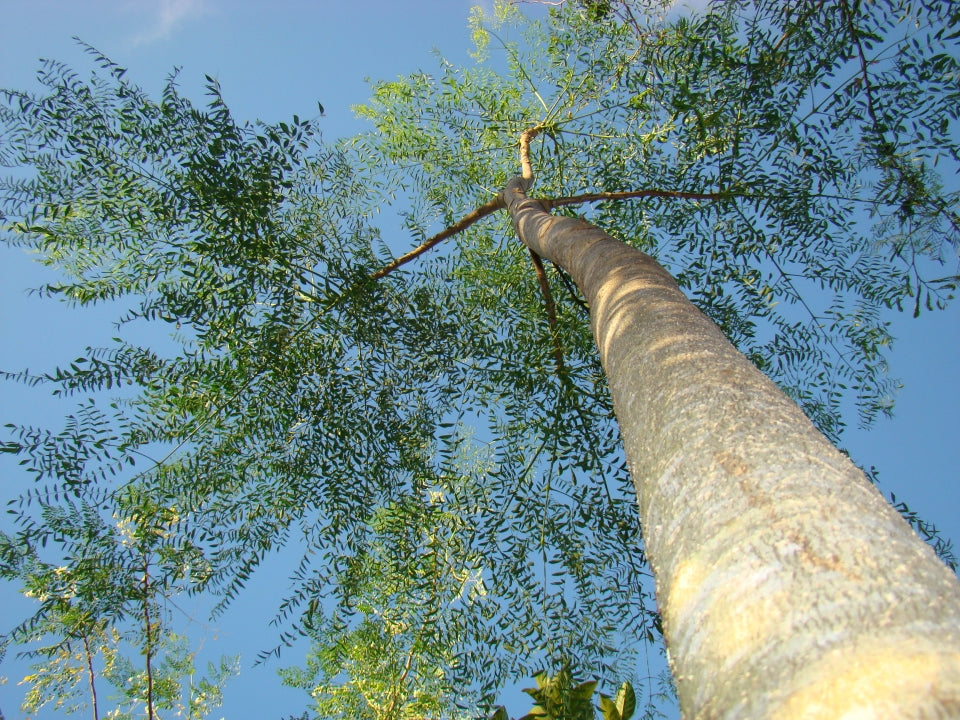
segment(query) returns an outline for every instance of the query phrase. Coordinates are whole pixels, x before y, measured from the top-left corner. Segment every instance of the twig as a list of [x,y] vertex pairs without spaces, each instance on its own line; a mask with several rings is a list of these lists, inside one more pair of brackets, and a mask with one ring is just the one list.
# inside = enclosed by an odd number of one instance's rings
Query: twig
[[544,298],[549,328],[552,339],[557,372],[561,376],[565,375],[565,369],[562,346],[560,342],[555,302],[553,298],[542,260],[538,254],[528,248],[536,273],[541,292]]
[[591,202],[597,202],[607,200],[620,200],[650,197],[702,200],[722,200],[730,198],[734,195],[725,192],[705,193],[678,191],[645,189],[645,190],[587,193],[574,196],[539,200],[548,210],[555,207]]
[[874,129],[883,141],[883,127],[879,121],[874,104],[874,94],[868,68],[868,63],[858,31],[854,23],[854,19],[848,2],[844,0],[842,4],[843,13],[851,39],[855,43],[857,50],[861,76],[865,95],[868,115],[873,123]]
[[589,309],[585,301],[577,296],[578,291],[575,287],[571,279],[563,269],[557,266],[554,266],[560,278],[567,290],[571,300],[580,307],[589,316]]
[[147,720],[155,720],[154,701],[154,683],[152,663],[153,647],[153,640],[151,634],[151,617],[149,609],[149,569],[145,559],[143,582],[144,603],[143,608],[145,628],[145,669],[147,685]]
[[93,665],[93,657],[86,632],[82,637],[82,641],[83,645],[87,668],[89,689],[91,698],[91,707],[93,720],[99,720],[98,703],[95,682],[95,677]]
[[[843,14],[851,40],[855,43],[859,62],[860,76],[865,98],[867,113],[881,146],[886,145],[890,148],[888,161],[898,174],[902,184],[908,176],[908,172],[898,157],[894,152],[896,144],[896,136],[891,140],[887,140],[886,124],[882,123],[877,112],[875,102],[875,93],[870,77],[869,62],[866,56],[860,34],[854,22],[853,12],[848,1],[844,0],[842,4]],[[926,201],[936,213],[941,213],[955,231],[960,232],[960,223],[951,214],[943,201],[935,197],[927,197]],[[919,303],[919,289],[916,301]]]

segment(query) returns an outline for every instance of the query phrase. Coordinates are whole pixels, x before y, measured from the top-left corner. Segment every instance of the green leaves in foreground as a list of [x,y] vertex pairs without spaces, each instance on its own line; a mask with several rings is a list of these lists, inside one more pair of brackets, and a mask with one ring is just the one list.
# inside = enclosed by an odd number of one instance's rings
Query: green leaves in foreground
[[[535,676],[537,687],[524,689],[535,701],[533,708],[519,720],[594,720],[596,714],[592,701],[597,685],[596,681],[578,682],[574,680],[569,667],[564,665],[553,677],[543,671]],[[622,682],[614,698],[601,694],[599,709],[603,720],[630,720],[636,709],[636,700],[633,688],[630,682]],[[510,720],[506,710],[502,705],[495,711],[489,720]]]

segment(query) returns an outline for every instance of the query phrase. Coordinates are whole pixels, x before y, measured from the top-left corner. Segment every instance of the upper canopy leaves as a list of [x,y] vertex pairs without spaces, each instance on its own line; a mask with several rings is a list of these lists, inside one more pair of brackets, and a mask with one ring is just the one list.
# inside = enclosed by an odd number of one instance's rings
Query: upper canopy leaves
[[[838,407],[847,387],[855,394],[863,422],[892,407],[893,384],[881,356],[890,339],[882,315],[884,308],[945,303],[957,282],[949,267],[960,239],[955,183],[958,155],[955,39],[946,35],[955,9],[948,3],[841,4],[840,9],[804,3],[722,3],[704,17],[670,21],[636,3],[610,2],[601,14],[594,3],[569,3],[552,13],[548,29],[517,21],[496,27],[485,52],[500,44],[508,67],[503,74],[442,64],[436,77],[423,74],[379,85],[363,114],[377,122],[377,163],[388,159],[443,219],[483,201],[517,170],[513,145],[522,129],[542,127],[534,151],[538,194],[546,197],[643,188],[720,194],[720,200],[693,202],[651,198],[637,203],[610,203],[585,212],[613,234],[648,251],[673,271],[689,294],[757,364],[792,393],[827,434],[836,438],[843,426]],[[518,29],[525,34],[518,43],[507,38]]]

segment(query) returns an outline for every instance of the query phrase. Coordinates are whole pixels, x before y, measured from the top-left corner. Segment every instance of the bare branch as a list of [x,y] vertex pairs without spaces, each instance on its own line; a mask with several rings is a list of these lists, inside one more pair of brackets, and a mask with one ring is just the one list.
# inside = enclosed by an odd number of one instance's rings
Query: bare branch
[[499,196],[472,211],[455,223],[433,236],[417,247],[401,256],[370,275],[371,281],[380,279],[434,247],[444,240],[466,229],[474,223],[504,207],[503,201]]
[[530,143],[540,132],[544,127],[539,124],[522,132],[519,138],[519,144],[522,173],[521,177],[532,185],[534,177],[530,160]]
[[562,376],[566,373],[563,357],[563,352],[560,342],[557,320],[556,305],[551,292],[542,259],[536,252],[528,248],[536,273],[541,292],[544,298],[549,328],[553,344],[557,373]]
[[541,199],[540,202],[549,209],[555,207],[608,200],[620,200],[652,197],[717,201],[732,198],[732,194],[724,192],[708,193],[646,189],[646,190],[589,193],[573,196],[550,199]]

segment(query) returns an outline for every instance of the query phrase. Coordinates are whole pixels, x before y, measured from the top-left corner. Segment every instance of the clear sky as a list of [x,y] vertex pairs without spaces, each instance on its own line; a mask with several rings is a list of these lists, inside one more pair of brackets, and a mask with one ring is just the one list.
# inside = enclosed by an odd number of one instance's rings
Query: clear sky
[[[55,58],[86,69],[86,57],[70,37],[78,36],[129,70],[129,79],[155,93],[174,66],[181,66],[182,91],[201,105],[205,73],[218,78],[226,101],[237,118],[276,121],[295,115],[313,117],[319,100],[327,111],[322,128],[328,140],[363,128],[349,109],[367,98],[365,78],[382,79],[436,66],[434,48],[454,62],[465,62],[470,44],[466,20],[472,0],[101,0],[0,0],[0,88],[31,88],[39,57]],[[879,467],[882,485],[960,542],[960,307],[943,313],[925,313],[918,321],[906,315],[894,319],[897,344],[891,358],[891,373],[905,382],[893,420],[881,420],[868,432],[851,429],[844,442],[860,463]],[[81,354],[84,346],[109,337],[109,314],[76,314],[26,295],[25,289],[41,277],[22,254],[0,247],[0,370],[43,369]],[[226,717],[279,717],[303,711],[308,698],[299,691],[280,692],[272,667],[246,671],[227,686]],[[261,583],[218,623],[216,635],[230,644],[243,639],[244,666],[249,666],[258,650],[272,645],[276,635],[261,626],[274,612],[273,597]],[[47,408],[25,392],[0,386],[0,424],[11,419],[43,421]],[[9,657],[0,670],[10,681],[0,688],[0,709],[9,718],[17,717],[22,688],[15,687],[21,676]],[[0,617],[6,626],[22,606],[8,590],[0,589]],[[16,482],[14,464],[0,465],[4,502]],[[398,229],[384,228],[385,236],[400,250],[414,244]],[[286,665],[302,659],[291,652]]]

